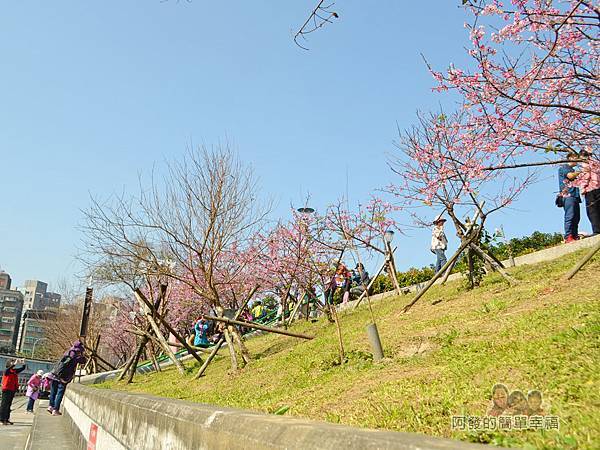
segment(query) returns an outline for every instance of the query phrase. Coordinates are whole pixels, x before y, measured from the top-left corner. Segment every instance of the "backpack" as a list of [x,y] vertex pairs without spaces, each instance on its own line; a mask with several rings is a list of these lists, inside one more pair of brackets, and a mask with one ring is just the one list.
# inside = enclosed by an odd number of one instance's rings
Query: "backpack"
[[[51,372],[57,377],[61,379],[67,378],[71,379],[75,370],[76,364],[76,360],[66,353],[61,359],[61,360],[56,363]],[[69,375],[66,378],[65,375]]]

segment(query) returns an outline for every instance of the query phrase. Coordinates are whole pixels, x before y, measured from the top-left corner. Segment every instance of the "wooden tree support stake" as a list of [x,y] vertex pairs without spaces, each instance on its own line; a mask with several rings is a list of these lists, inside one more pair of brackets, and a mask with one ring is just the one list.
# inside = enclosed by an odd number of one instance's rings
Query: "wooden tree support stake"
[[[368,285],[366,290],[362,293],[361,294],[354,305],[353,309],[357,308],[362,301],[366,296],[368,292],[369,291],[376,280],[376,279],[381,273],[385,268],[387,264],[387,259],[386,259],[377,272],[371,279]],[[392,251],[392,253],[395,252],[395,251],[397,247],[395,247]]]
[[439,278],[445,273],[449,266],[453,264],[457,260],[460,255],[469,245],[475,236],[471,236],[463,241],[463,242],[459,248],[440,270],[430,279],[422,290],[418,292],[414,299],[403,308],[401,312],[405,313],[428,291],[438,278]]
[[303,334],[266,326],[257,324],[255,323],[229,319],[223,317],[219,317],[204,315],[208,320],[212,320],[221,322],[225,323],[229,325],[236,325],[260,330],[289,336],[294,337],[310,340],[314,339],[314,336],[307,335]]
[[140,290],[136,289],[135,291],[137,296],[138,296],[150,310],[153,314],[167,329],[186,349],[198,362],[203,363],[202,359],[191,346],[187,343],[185,339],[181,337],[177,331],[155,310],[151,302],[149,302]]
[[[224,334],[217,342],[214,347],[212,351],[204,363],[199,370],[195,378],[198,379],[202,377],[208,366],[214,358],[218,352],[225,341]],[[260,287],[256,285],[236,312],[234,319],[237,320],[241,315],[241,314],[246,307],[248,303],[258,289]]]
[[600,251],[600,239],[597,244],[593,247],[590,250],[584,257],[580,259],[572,269],[565,275],[564,280],[569,280],[573,278],[578,272],[596,253]]
[[178,360],[169,346],[153,316],[152,309],[148,309],[147,301],[145,297],[137,287],[134,291],[134,295],[146,317],[155,335],[158,339],[163,350],[181,374],[186,373],[182,363]]

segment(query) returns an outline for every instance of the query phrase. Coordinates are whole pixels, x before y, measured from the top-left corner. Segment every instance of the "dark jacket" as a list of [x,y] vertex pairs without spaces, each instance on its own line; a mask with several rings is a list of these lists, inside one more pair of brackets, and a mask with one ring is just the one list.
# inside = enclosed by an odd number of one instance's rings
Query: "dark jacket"
[[76,344],[67,351],[51,372],[53,378],[65,384],[71,382],[75,374],[76,368],[78,364],[84,364],[88,360],[83,354],[83,346]]
[[361,274],[360,270],[355,270],[354,273],[353,280],[351,280],[359,286],[363,286],[362,285],[366,286],[368,285],[370,280],[369,275],[367,271],[363,269]]

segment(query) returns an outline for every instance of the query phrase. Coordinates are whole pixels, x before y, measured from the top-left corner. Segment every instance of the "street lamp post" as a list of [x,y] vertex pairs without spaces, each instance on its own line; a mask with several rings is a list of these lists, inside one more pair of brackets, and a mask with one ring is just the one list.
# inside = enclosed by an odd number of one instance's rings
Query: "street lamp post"
[[396,291],[397,295],[401,295],[401,290],[397,278],[397,272],[393,252],[391,247],[391,243],[394,237],[394,231],[389,229],[384,232],[383,239],[386,251],[387,266],[387,270],[388,274],[392,280],[392,282]]
[[[306,206],[296,209],[302,216],[304,229],[303,231],[306,235],[307,242],[311,240],[310,230],[308,222],[308,218],[315,212],[316,209]],[[317,313],[315,299],[311,299],[311,293],[307,292],[304,295],[306,296],[307,300],[306,310],[302,312],[305,314],[306,321],[310,318],[315,318]]]
[[44,337],[43,337],[35,340],[32,347],[31,357],[32,359],[34,358],[34,354],[36,345],[39,341],[46,340],[48,339]]

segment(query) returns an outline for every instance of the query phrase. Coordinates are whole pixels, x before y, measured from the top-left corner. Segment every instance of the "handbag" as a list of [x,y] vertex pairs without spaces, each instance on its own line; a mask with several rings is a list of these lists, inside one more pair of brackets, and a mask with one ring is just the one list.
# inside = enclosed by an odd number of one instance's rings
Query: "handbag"
[[564,206],[564,198],[561,194],[557,195],[555,201],[555,205],[559,208],[563,208]]

